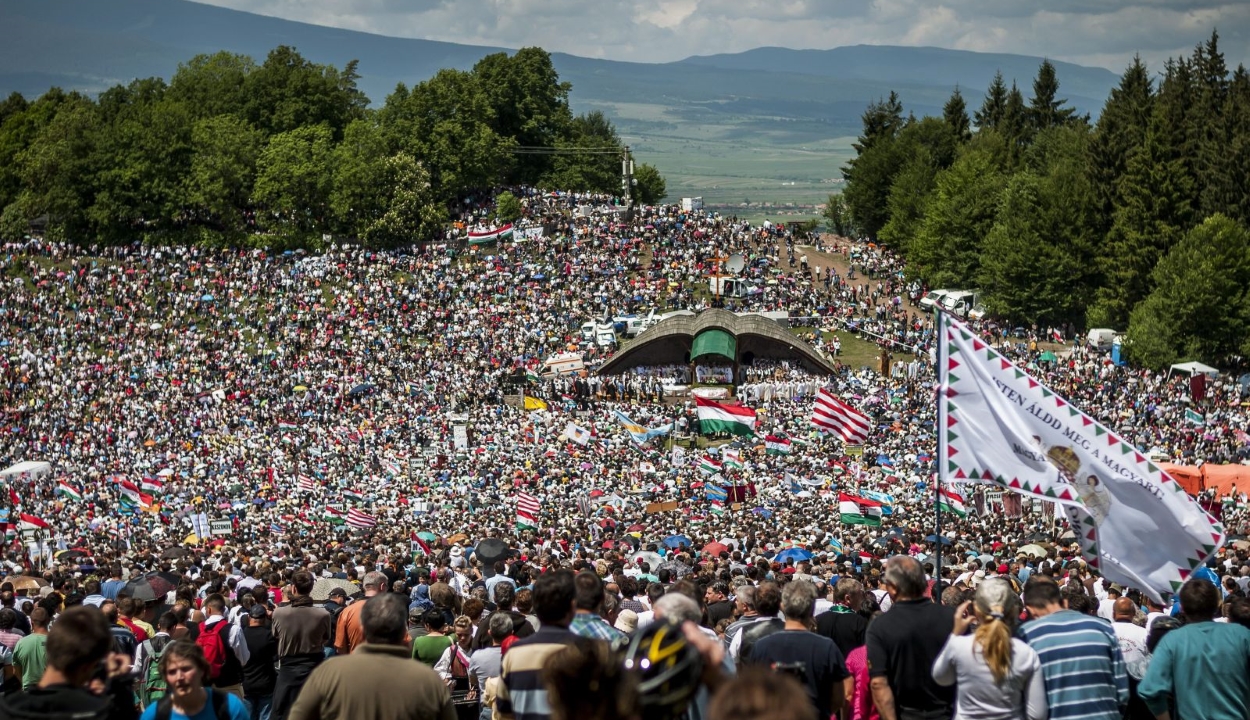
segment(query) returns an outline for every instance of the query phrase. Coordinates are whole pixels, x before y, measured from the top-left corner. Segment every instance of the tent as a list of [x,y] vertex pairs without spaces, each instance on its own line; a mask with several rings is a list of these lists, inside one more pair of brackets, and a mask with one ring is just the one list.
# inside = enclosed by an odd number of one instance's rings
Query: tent
[[1243,492],[1250,493],[1250,466],[1235,464],[1216,465],[1212,464],[1203,464],[1202,469],[1205,489],[1214,489],[1219,497],[1239,494]]
[[1196,495],[1203,490],[1203,469],[1195,466],[1179,465],[1167,463],[1160,463],[1159,467],[1174,479],[1191,495]]
[[51,473],[51,464],[43,461],[24,461],[15,464],[0,472],[0,479],[5,479],[25,475],[32,478],[37,478]]
[[1172,364],[1169,375],[1173,372],[1185,373],[1190,375],[1201,374],[1212,376],[1217,376],[1219,372],[1217,369],[1196,361]]

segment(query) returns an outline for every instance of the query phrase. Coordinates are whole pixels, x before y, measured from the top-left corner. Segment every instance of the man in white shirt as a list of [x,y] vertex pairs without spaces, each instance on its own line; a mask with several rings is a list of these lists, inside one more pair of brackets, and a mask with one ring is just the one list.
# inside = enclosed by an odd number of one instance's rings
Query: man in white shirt
[[1099,601],[1097,615],[1102,618],[1110,621],[1114,619],[1116,603],[1121,599],[1122,593],[1121,587],[1117,584],[1113,583],[1106,584],[1106,593],[1104,598]]

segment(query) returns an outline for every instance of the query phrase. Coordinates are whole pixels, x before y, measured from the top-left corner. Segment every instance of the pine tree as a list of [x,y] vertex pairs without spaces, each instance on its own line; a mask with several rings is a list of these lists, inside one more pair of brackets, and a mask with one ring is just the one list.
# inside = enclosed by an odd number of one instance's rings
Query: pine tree
[[944,119],[954,132],[959,142],[966,142],[971,136],[970,121],[968,117],[966,104],[958,87],[958,85],[942,110]]
[[1128,157],[1143,141],[1149,126],[1154,103],[1154,89],[1147,68],[1138,56],[1125,71],[1118,86],[1113,89],[1099,117],[1089,149],[1089,173],[1093,192],[1097,194],[1101,229],[1104,234],[1110,227],[1111,218],[1117,198],[1116,188],[1125,171]]
[[1021,93],[1013,80],[1011,89],[1008,94],[1002,120],[999,129],[1008,145],[1009,159],[1009,166],[1013,167],[1019,162],[1024,148],[1029,143],[1031,135],[1031,128],[1028,117],[1028,109],[1025,104]]
[[1192,114],[1192,125],[1196,132],[1194,139],[1197,151],[1195,162],[1196,177],[1200,180],[1199,199],[1200,215],[1204,217],[1217,213],[1228,213],[1230,207],[1236,204],[1238,189],[1235,185],[1236,170],[1231,163],[1231,106],[1229,102],[1230,79],[1223,54],[1219,49],[1217,32],[1213,32],[1209,40],[1195,49],[1192,63],[1196,85],[1195,103]]
[[863,130],[854,147],[858,154],[842,168],[845,187],[843,198],[854,226],[867,237],[874,239],[888,219],[887,200],[894,176],[903,161],[896,148],[897,135],[904,125],[901,100],[893,90],[887,100],[872,103],[862,116]]
[[1057,98],[1059,84],[1054,66],[1048,60],[1044,60],[1033,83],[1033,96],[1029,109],[1028,116],[1031,127],[1036,131],[1067,124],[1073,121],[1075,109],[1070,107],[1063,107],[1067,100]]
[[1001,71],[997,71],[984,99],[981,109],[975,112],[974,121],[979,129],[999,129],[1005,115],[1008,94]]

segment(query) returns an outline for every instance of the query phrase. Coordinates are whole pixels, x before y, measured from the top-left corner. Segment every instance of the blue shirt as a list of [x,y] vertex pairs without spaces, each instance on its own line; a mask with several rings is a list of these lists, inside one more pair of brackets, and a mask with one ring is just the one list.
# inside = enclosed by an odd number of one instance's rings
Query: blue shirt
[[118,591],[125,587],[127,581],[121,580],[106,580],[101,587],[101,595],[108,600],[116,600]]
[[612,626],[603,618],[597,614],[577,612],[571,622],[568,628],[570,632],[582,637],[610,642],[624,635],[621,631]]
[[[212,693],[218,692],[211,688],[206,688],[208,695],[203,708],[193,716],[187,716],[174,709],[171,713],[171,720],[216,720],[212,705]],[[230,720],[250,720],[250,706],[236,696],[227,694],[229,716]],[[158,703],[152,703],[144,711],[140,720],[155,720]]]
[[1181,627],[1168,633],[1155,649],[1148,669],[1138,688],[1139,694],[1152,713],[1158,714],[1167,710],[1169,697],[1177,703],[1175,717],[1191,720],[1243,720],[1250,717],[1250,629],[1232,623],[1199,622]]
[[1120,720],[1120,707],[1126,705],[1129,699],[1128,678],[1118,640],[1110,623],[1105,620],[1068,610],[1060,610],[1045,617],[1025,623],[1019,630],[1020,637],[1038,653],[1046,690],[1049,720]]

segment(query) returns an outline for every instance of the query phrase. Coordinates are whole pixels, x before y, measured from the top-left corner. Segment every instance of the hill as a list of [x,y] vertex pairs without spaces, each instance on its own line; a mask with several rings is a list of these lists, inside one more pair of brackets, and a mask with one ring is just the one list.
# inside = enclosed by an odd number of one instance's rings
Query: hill
[[[573,108],[605,110],[640,156],[667,174],[671,195],[702,194],[712,203],[789,200],[800,204],[821,201],[833,187],[867,103],[895,89],[915,114],[936,113],[956,85],[963,87],[970,106],[976,107],[996,69],[1028,88],[1041,58],[912,47],[859,46],[822,50],[758,49],[736,54],[696,57],[665,64],[628,63],[552,54],[562,78],[573,83]],[[178,64],[197,54],[225,49],[263,59],[275,45],[289,44],[310,60],[342,66],[352,59],[359,59],[360,87],[376,105],[400,82],[414,84],[446,67],[464,69],[499,48],[390,37],[295,22],[178,0],[0,0],[0,17],[5,18],[6,40],[0,47],[0,92],[38,95],[54,84],[94,93],[136,77],[171,76]],[[1096,113],[1118,77],[1108,70],[1057,63],[1063,93],[1080,111]]]

